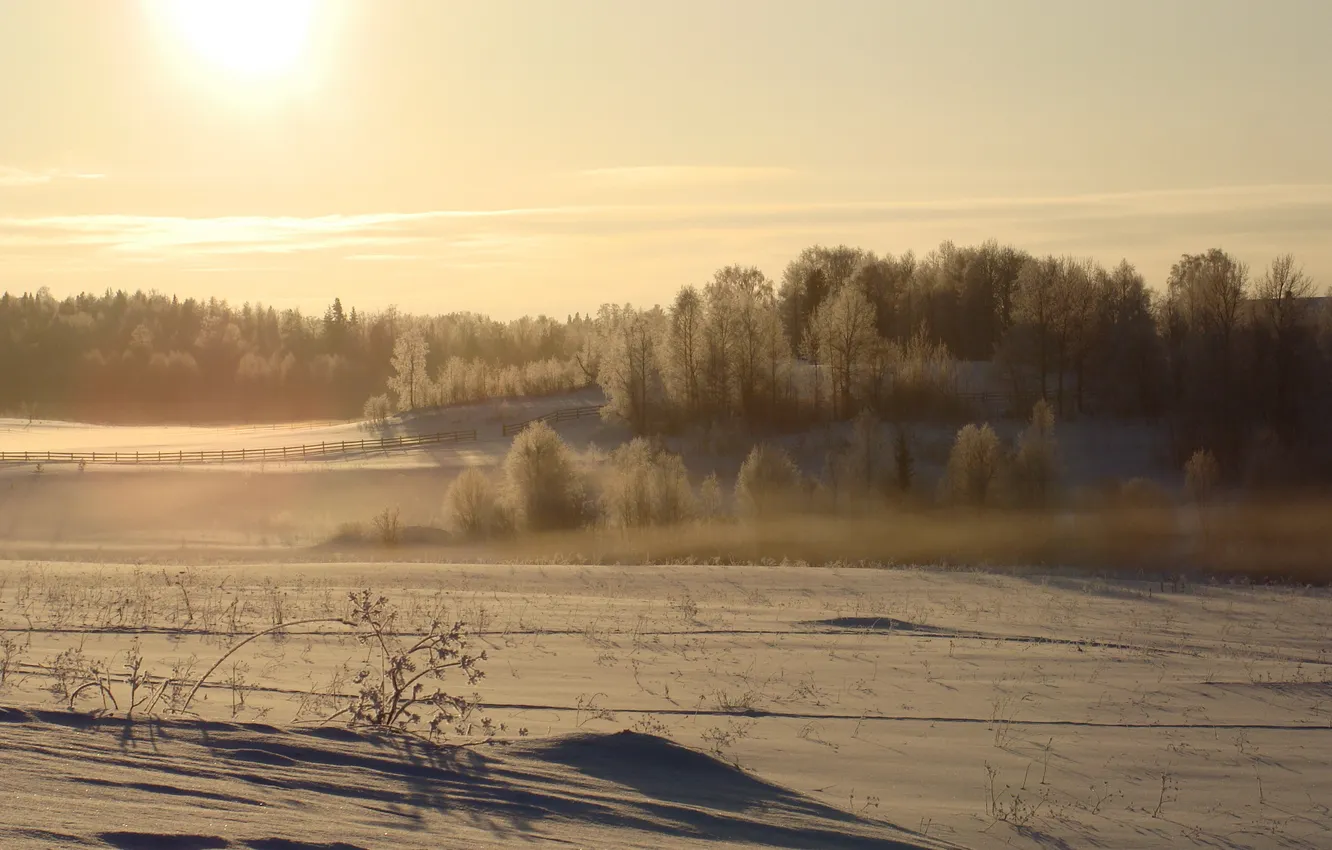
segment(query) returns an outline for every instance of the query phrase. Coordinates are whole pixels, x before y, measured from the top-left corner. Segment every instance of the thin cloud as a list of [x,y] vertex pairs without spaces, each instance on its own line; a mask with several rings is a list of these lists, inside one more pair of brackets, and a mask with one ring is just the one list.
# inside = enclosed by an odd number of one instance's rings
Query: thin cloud
[[365,262],[461,259],[543,254],[571,241],[668,235],[705,229],[727,232],[798,234],[893,225],[975,226],[1000,231],[1015,229],[1057,237],[1083,235],[1090,243],[1103,233],[1150,228],[1154,233],[1188,235],[1300,232],[1332,229],[1332,184],[1283,186],[1247,186],[1063,196],[1006,197],[921,201],[900,200],[727,204],[637,204],[373,213],[308,217],[274,216],[183,217],[179,216],[92,215],[0,218],[0,246],[33,255],[74,248],[139,262],[161,262],[201,255],[288,255],[316,252],[340,252],[342,258]]
[[577,172],[578,176],[587,180],[606,185],[643,187],[654,186],[708,185],[781,181],[795,177],[799,173],[791,168],[770,167],[687,166],[635,166],[592,169]]
[[358,262],[408,262],[429,259],[425,255],[417,254],[391,253],[362,253],[349,255],[345,259]]
[[75,172],[59,169],[50,169],[35,171],[9,166],[0,165],[0,188],[14,188],[48,184],[60,180],[104,180],[104,174]]
[[0,243],[12,246],[62,244],[98,247],[125,253],[164,254],[183,249],[196,253],[287,253],[343,246],[400,244],[413,239],[392,229],[435,217],[433,213],[390,214],[383,213],[346,216],[338,215],[306,218],[251,216],[204,218],[120,215],[56,216],[0,219]]

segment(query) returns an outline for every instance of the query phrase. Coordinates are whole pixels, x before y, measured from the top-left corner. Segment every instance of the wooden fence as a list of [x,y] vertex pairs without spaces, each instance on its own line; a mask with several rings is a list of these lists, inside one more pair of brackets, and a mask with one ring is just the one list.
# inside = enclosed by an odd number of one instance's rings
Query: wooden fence
[[[344,426],[357,423],[362,420],[329,420],[312,420],[293,422],[234,424],[223,424],[212,426],[223,430],[240,431],[280,431],[312,430],[318,428]],[[211,427],[206,425],[196,427]]]
[[298,460],[353,453],[409,449],[438,444],[476,441],[476,430],[468,430],[392,438],[325,442],[293,446],[226,450],[85,452],[0,452],[0,462],[81,463],[106,464],[168,464]]
[[503,425],[502,432],[504,437],[514,436],[530,425],[539,422],[556,423],[575,420],[591,416],[599,416],[602,408],[596,405],[575,408],[565,408],[521,422]]

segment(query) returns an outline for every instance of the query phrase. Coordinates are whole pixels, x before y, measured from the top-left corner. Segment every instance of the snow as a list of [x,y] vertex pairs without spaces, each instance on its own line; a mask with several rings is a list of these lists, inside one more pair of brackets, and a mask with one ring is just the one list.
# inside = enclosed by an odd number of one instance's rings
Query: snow
[[[570,842],[575,846],[964,846],[1321,846],[1332,826],[1325,800],[1332,796],[1332,668],[1327,653],[1332,601],[1324,590],[1193,585],[1173,594],[1149,583],[926,570],[707,566],[627,567],[269,562],[257,551],[252,559],[211,565],[0,562],[0,621],[26,648],[0,699],[23,710],[0,722],[0,846],[46,846],[54,835],[123,847],[129,832],[188,832],[244,848],[275,839],[356,846],[503,846],[527,840]],[[471,622],[490,657],[478,691],[511,744],[439,752],[345,732],[319,737],[294,722],[303,696],[364,650],[337,628],[294,629],[279,639],[262,638],[238,653],[248,667],[246,706],[232,716],[233,692],[218,680],[193,707],[205,723],[92,723],[58,710],[44,666],[73,645],[117,671],[135,628],[150,667],[162,671],[191,656],[203,667],[226,650],[232,628],[244,634],[269,626],[277,604],[287,621],[336,610],[348,590],[368,586],[391,596],[409,623],[439,613]],[[1028,816],[1014,798],[1039,806]]]
[[563,408],[599,404],[604,398],[597,388],[558,396],[495,401],[416,412],[392,418],[384,430],[371,429],[361,422],[288,424],[276,427],[264,426],[110,426],[39,420],[30,423],[25,420],[0,418],[0,452],[165,452],[230,451],[341,442],[466,430],[476,430],[480,441],[499,442],[502,424],[527,420]]

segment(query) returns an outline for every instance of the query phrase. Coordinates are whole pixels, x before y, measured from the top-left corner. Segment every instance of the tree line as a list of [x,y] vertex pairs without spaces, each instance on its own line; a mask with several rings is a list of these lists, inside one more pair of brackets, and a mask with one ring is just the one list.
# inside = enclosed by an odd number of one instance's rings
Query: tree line
[[793,258],[777,281],[753,266],[726,266],[700,285],[686,285],[664,306],[603,305],[595,315],[498,321],[471,313],[413,317],[395,309],[361,314],[335,299],[321,317],[268,307],[120,292],[55,299],[48,292],[0,297],[0,411],[107,421],[238,421],[346,417],[572,389],[595,381],[607,392],[611,411],[645,434],[720,421],[767,429],[849,418],[866,408],[887,419],[966,415],[957,391],[960,363],[983,361],[1020,416],[1041,398],[1060,416],[1154,417],[1167,423],[1182,456],[1206,445],[1227,466],[1248,453],[1255,438],[1289,447],[1327,440],[1320,425],[1332,410],[1332,303],[1288,255],[1255,272],[1219,248],[1183,256],[1170,270],[1164,290],[1155,292],[1127,260],[1110,269],[1087,259],[1037,255],[993,241],[966,247],[947,242],[925,255],[886,255],[847,246],[812,246]]
[[336,297],[321,317],[259,304],[230,305],[224,300],[179,299],[154,292],[84,294],[57,301],[45,288],[37,293],[0,295],[0,411],[15,415],[126,423],[275,421],[318,418],[353,418],[360,415],[366,398],[380,391],[392,375],[393,350],[404,335],[417,334],[432,350],[432,367],[457,376],[455,399],[507,392],[521,394],[541,381],[517,382],[512,375],[536,362],[548,365],[534,370],[539,376],[552,370],[548,363],[568,364],[586,332],[587,321],[577,316],[564,321],[540,317],[501,322],[467,312],[420,318],[391,309],[370,314],[346,309]]
[[1312,445],[1326,456],[1328,415],[1332,414],[1332,305],[1290,256],[1280,256],[1258,274],[1221,249],[1183,256],[1170,270],[1164,291],[1154,292],[1127,260],[1110,269],[1088,259],[1031,255],[993,242],[963,249],[947,243],[924,257],[888,257],[844,246],[808,248],[788,266],[778,283],[754,267],[721,268],[703,287],[685,286],[666,307],[604,306],[597,316],[583,364],[607,392],[611,409],[641,433],[666,432],[695,423],[731,419],[752,427],[848,419],[864,408],[890,419],[966,415],[956,390],[959,360],[987,360],[990,384],[1003,388],[1014,413],[1025,416],[1037,400],[1046,400],[1060,417],[1091,415],[1152,418],[1166,423],[1180,458],[1204,446],[1229,465],[1252,453],[1254,441],[1291,450]]

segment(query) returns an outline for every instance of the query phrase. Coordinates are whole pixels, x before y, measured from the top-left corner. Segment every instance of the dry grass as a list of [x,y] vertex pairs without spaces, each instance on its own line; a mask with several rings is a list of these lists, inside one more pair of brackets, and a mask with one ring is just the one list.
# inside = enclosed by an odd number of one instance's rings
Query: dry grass
[[1103,507],[1065,514],[1003,510],[869,510],[854,516],[793,515],[742,523],[700,525],[610,534],[589,531],[525,538],[496,546],[491,554],[498,560],[551,559],[613,563],[701,561],[908,564],[1005,567],[1063,566],[1113,572],[1161,571],[1320,583],[1332,578],[1332,501],[1303,499],[1195,508]]

